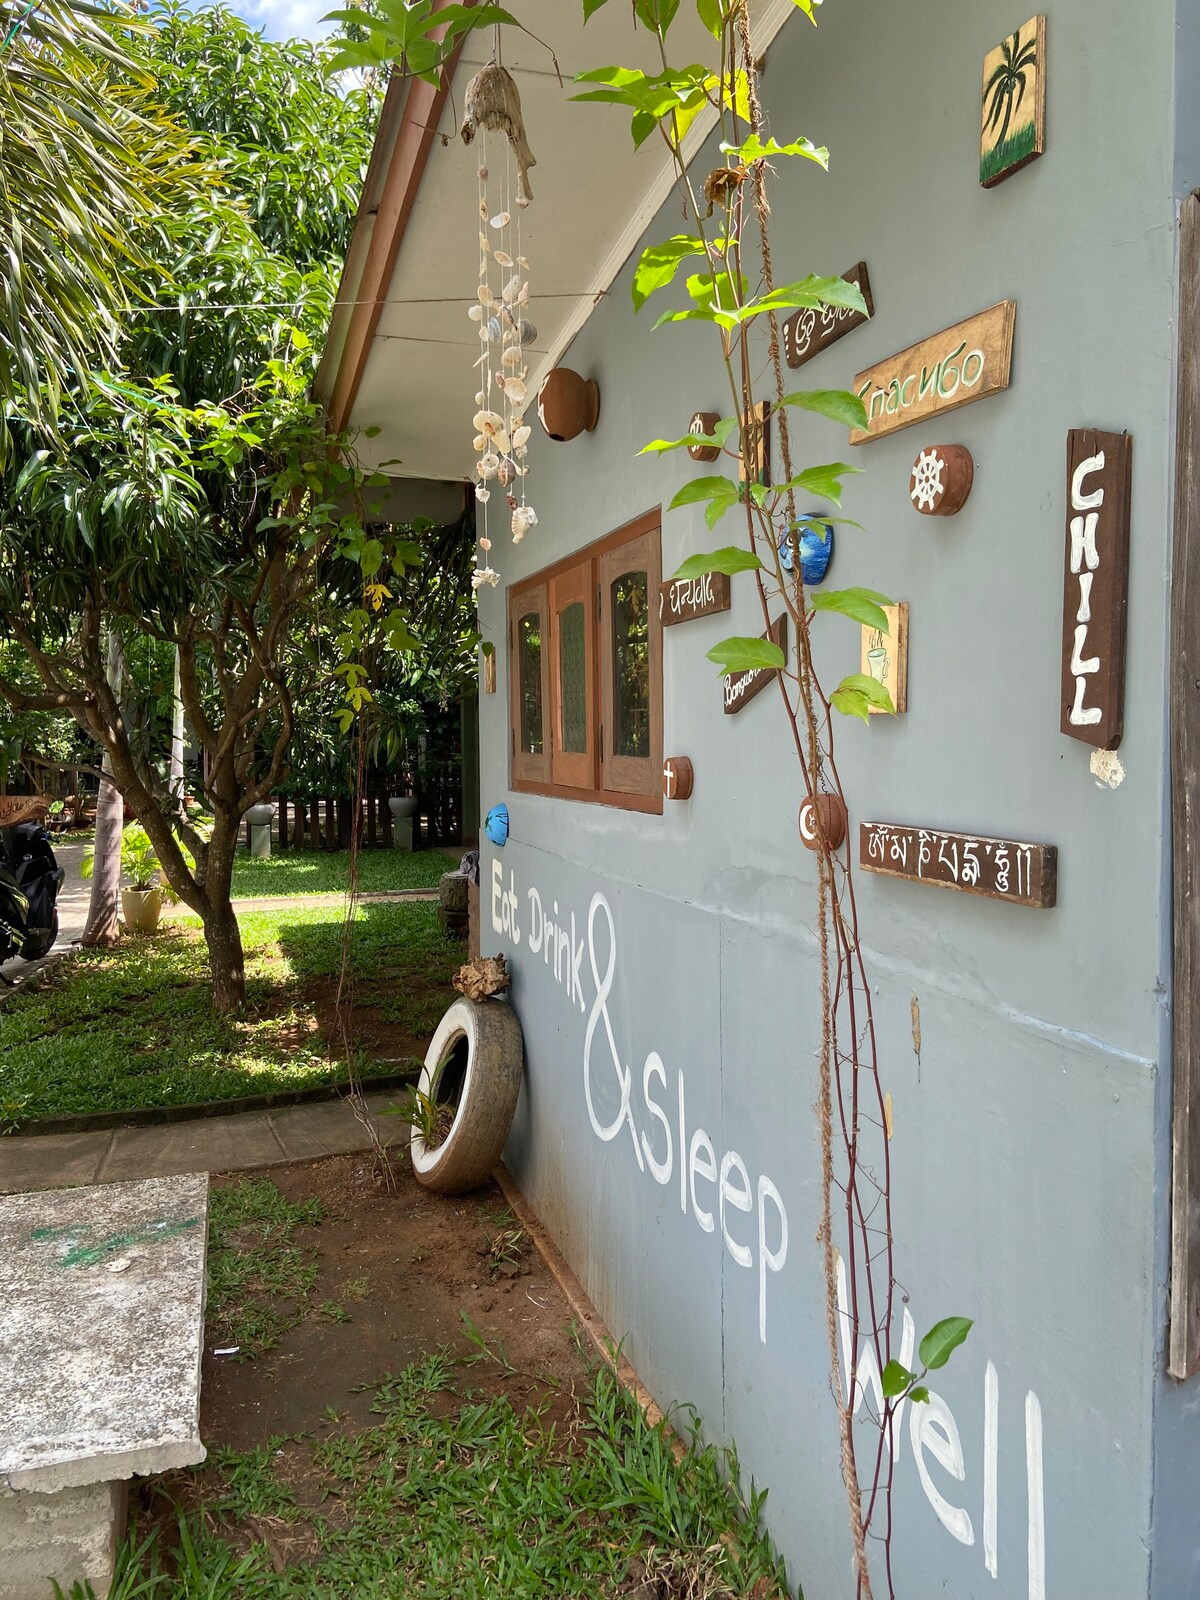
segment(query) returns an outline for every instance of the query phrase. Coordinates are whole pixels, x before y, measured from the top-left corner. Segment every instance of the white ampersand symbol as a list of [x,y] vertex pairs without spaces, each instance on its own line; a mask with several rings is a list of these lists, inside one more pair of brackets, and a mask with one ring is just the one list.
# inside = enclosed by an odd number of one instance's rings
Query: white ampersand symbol
[[[623,1122],[628,1123],[639,1168],[645,1169],[630,1106],[632,1070],[622,1066],[606,1004],[614,979],[616,956],[615,929],[611,910],[603,894],[597,892],[591,901],[588,917],[589,958],[596,994],[585,1036],[583,1063],[585,1096],[589,1118],[594,1131],[602,1141],[608,1142],[617,1136]],[[613,1067],[620,1090],[620,1105],[614,1120],[606,1126],[599,1119],[592,1096],[591,1075],[591,1050],[596,1030],[603,1020]],[[597,965],[595,927],[597,912],[602,912],[608,926],[608,959],[605,973],[602,979]]]

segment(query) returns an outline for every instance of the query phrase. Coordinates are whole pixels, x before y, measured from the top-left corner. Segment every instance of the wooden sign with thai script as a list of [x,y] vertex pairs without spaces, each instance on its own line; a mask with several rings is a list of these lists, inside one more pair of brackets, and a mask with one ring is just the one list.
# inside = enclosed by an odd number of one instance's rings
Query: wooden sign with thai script
[[1114,750],[1120,745],[1123,729],[1124,672],[1131,508],[1132,438],[1128,435],[1074,429],[1068,435],[1068,497],[1064,602],[1061,732],[1101,749]]
[[852,308],[832,307],[806,308],[797,312],[785,322],[783,329],[786,360],[789,367],[797,368],[868,320],[874,311],[866,262],[860,262],[843,276],[845,281],[859,288],[867,307],[866,315]]
[[869,872],[898,877],[1040,909],[1053,908],[1056,902],[1057,876],[1057,847],[869,821],[860,825],[860,867]]
[[661,584],[659,598],[659,617],[661,625],[665,627],[728,610],[731,604],[729,575],[713,572],[694,579],[672,580]]
[[[775,669],[749,670],[728,675],[723,680],[724,710],[726,714],[736,714],[752,699],[771,683],[778,675]],[[787,647],[787,613],[782,613],[771,625],[763,639],[770,640],[786,653]]]
[[851,430],[851,444],[867,442],[1002,391],[1010,384],[1016,301],[1005,301],[856,375],[853,388],[868,410],[868,430]]

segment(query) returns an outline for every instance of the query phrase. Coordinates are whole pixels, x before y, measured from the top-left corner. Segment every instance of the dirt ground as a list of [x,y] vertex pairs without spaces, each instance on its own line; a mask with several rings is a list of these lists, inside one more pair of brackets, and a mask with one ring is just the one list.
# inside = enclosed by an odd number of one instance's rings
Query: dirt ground
[[[270,1178],[290,1200],[317,1198],[329,1208],[323,1223],[303,1236],[318,1249],[320,1274],[313,1300],[342,1306],[348,1321],[313,1315],[285,1335],[280,1347],[253,1361],[214,1356],[214,1329],[206,1337],[201,1400],[201,1435],[207,1446],[248,1450],[279,1434],[322,1433],[371,1424],[369,1385],[447,1344],[460,1356],[477,1353],[464,1331],[463,1312],[491,1345],[501,1343],[515,1375],[490,1360],[478,1362],[470,1382],[483,1393],[508,1393],[516,1404],[544,1398],[548,1390],[534,1375],[551,1374],[563,1387],[561,1405],[569,1411],[573,1385],[584,1377],[587,1365],[573,1338],[571,1309],[540,1256],[521,1235],[494,1183],[461,1199],[431,1195],[417,1185],[406,1157],[396,1162],[392,1192],[377,1175],[370,1156],[352,1156],[271,1169]],[[322,1414],[331,1405],[344,1419],[339,1426]],[[367,1297],[359,1300],[353,1287],[366,1279]]]

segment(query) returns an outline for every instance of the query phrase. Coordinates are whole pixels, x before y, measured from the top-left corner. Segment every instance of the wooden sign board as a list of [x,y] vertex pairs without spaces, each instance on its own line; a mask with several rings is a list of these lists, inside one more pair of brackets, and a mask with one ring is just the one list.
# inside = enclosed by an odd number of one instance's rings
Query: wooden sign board
[[664,628],[705,616],[730,610],[730,576],[719,573],[711,573],[695,579],[673,580],[661,584],[659,598],[659,621]]
[[1046,146],[1046,17],[1039,14],[1023,25],[985,56],[982,93],[980,183],[986,188],[992,188],[1044,153]]
[[867,307],[866,315],[852,308],[828,307],[802,309],[786,321],[783,327],[785,354],[788,366],[794,368],[801,366],[825,349],[867,321],[874,311],[866,262],[860,262],[843,276],[845,281],[859,288]]
[[1005,301],[857,374],[853,388],[868,410],[868,430],[851,430],[852,445],[882,437],[1004,390],[1009,386],[1016,311],[1016,301]]
[[[726,714],[736,714],[777,677],[776,669],[753,670],[727,675],[723,680],[724,710]],[[770,640],[786,653],[787,647],[787,613],[782,613],[771,625],[763,639]]]
[[1057,848],[1050,846],[876,822],[860,824],[860,865],[863,870],[1041,909],[1053,908],[1057,900]]
[[[861,657],[860,672],[880,683],[889,691],[895,714],[904,714],[907,709],[908,625],[909,608],[907,601],[882,608],[888,621],[887,631],[883,632],[868,625],[862,625]],[[869,714],[888,715],[883,709],[870,705]]]
[[1122,738],[1131,504],[1132,438],[1128,435],[1073,429],[1068,436],[1068,498],[1064,597],[1061,732],[1101,749],[1116,750]]

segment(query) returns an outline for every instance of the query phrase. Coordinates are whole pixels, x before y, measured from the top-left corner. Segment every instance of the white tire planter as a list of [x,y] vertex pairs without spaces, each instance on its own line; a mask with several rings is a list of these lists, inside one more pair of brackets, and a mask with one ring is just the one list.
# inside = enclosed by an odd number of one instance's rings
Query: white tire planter
[[443,1194],[463,1193],[488,1179],[500,1158],[515,1113],[523,1071],[523,1036],[519,1021],[510,1006],[497,1000],[472,1001],[462,998],[450,1005],[431,1039],[418,1087],[421,1094],[437,1102],[445,1071],[466,1048],[466,1063],[453,1124],[443,1142],[431,1150],[416,1125],[411,1129],[410,1154],[415,1175],[424,1187]]

